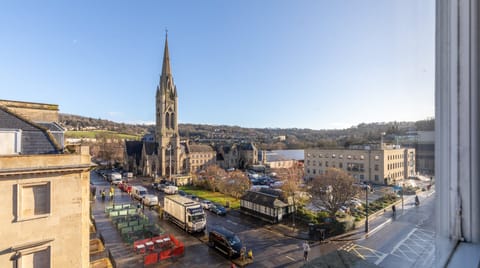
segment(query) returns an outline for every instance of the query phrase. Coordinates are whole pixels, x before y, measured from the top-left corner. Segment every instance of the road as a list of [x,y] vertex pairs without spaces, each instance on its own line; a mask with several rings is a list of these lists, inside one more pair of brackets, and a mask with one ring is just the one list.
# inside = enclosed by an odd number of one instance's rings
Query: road
[[[229,211],[226,216],[219,216],[207,211],[207,231],[214,225],[221,225],[236,233],[247,248],[253,250],[254,258],[254,263],[247,267],[299,267],[303,265],[303,252],[301,248],[302,241],[296,239],[285,235],[272,229],[270,225],[253,218],[245,216],[237,211]],[[154,221],[160,225],[166,232],[172,234],[185,244],[185,255],[175,260],[168,260],[151,267],[229,267],[230,262],[227,258],[217,251],[208,247],[204,242],[206,238],[202,235],[191,235],[186,233],[171,223],[163,220],[160,220],[156,211],[145,209],[145,213]],[[336,250],[347,242],[336,242],[338,243],[320,244],[313,244],[311,247],[310,257],[314,258],[330,252]],[[94,172],[91,173],[91,181],[97,186],[97,190],[110,185]],[[121,192],[117,187],[115,194],[115,203],[126,203],[131,202],[129,195]],[[154,193],[163,201],[164,194],[151,188],[147,182],[140,179],[135,179],[132,184],[147,186],[150,193]],[[109,204],[109,202],[96,201],[94,213],[103,213],[104,206]]]
[[[421,205],[417,207],[414,204],[414,196],[404,198],[404,210],[402,211],[401,206],[397,208],[397,216],[389,219],[366,238],[342,246],[343,249],[381,267],[432,267],[434,263],[434,227],[434,194],[433,190],[428,192],[423,192],[419,194]],[[392,211],[385,212],[391,215]]]

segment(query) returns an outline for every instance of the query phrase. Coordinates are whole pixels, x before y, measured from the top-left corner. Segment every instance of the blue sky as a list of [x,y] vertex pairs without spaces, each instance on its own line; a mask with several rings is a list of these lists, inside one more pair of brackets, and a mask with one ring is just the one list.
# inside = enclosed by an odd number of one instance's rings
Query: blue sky
[[320,129],[345,128],[364,122],[405,121],[421,120],[434,115],[434,0],[368,1],[364,0],[336,1],[308,0],[294,1],[267,0],[223,1],[106,1],[4,1],[0,7],[0,99],[16,100],[59,104],[61,112],[128,123],[153,123],[155,119],[155,90],[161,70],[166,27],[168,31],[171,66],[179,97],[179,122],[236,125],[247,127],[290,127]]

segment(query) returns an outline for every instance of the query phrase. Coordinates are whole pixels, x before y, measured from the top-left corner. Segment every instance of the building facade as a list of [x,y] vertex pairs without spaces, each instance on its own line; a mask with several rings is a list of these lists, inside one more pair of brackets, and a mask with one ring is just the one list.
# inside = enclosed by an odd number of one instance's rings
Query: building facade
[[399,148],[399,146],[384,145],[378,148],[373,148],[366,146],[361,149],[305,149],[305,159],[304,168],[306,177],[311,179],[317,176],[325,174],[328,168],[336,168],[344,170],[358,182],[366,182],[389,185],[394,184],[398,184],[403,180],[415,176],[415,149],[407,148]]
[[[0,207],[0,234],[1,240],[0,267],[89,267],[89,229],[90,225],[89,208],[89,182],[91,165],[88,147],[63,148],[63,132],[57,128],[58,116],[58,106],[54,105],[7,101],[0,101]],[[15,109],[9,109],[13,105]]]
[[187,168],[191,174],[196,173],[202,170],[205,170],[207,166],[216,164],[216,153],[214,149],[208,145],[192,144],[186,144],[187,152],[188,156],[187,161],[188,159]]

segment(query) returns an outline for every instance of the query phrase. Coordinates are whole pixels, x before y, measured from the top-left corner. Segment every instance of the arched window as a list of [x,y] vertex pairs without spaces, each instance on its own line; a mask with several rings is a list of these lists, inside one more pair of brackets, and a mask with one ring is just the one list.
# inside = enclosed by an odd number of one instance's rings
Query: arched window
[[166,113],[165,127],[168,128],[169,128],[170,124],[169,126],[170,120],[170,114],[168,113]]
[[174,124],[175,120],[175,115],[173,112],[170,117],[171,123],[170,122],[170,126],[173,130],[175,127],[175,122]]

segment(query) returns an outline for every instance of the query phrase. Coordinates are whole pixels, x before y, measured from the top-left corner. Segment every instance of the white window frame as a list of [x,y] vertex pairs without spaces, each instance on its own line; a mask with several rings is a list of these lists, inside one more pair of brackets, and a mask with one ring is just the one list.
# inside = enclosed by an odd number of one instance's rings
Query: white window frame
[[480,250],[480,212],[479,145],[479,86],[478,82],[479,60],[479,21],[480,7],[476,0],[436,0],[436,36],[435,117],[435,157],[436,191],[436,243],[435,262],[436,267],[457,266],[470,267],[478,266],[480,259],[478,254],[460,253],[465,249],[463,245],[478,246],[473,252]]
[[[35,219],[48,217],[51,215],[52,211],[53,202],[52,183],[49,181],[41,181],[41,182],[17,184],[17,221],[25,221]],[[23,212],[22,214],[24,204],[23,203],[23,189],[26,187],[32,187],[39,186],[41,185],[48,185],[49,189],[49,212],[47,213],[37,215],[27,216],[23,215]]]

